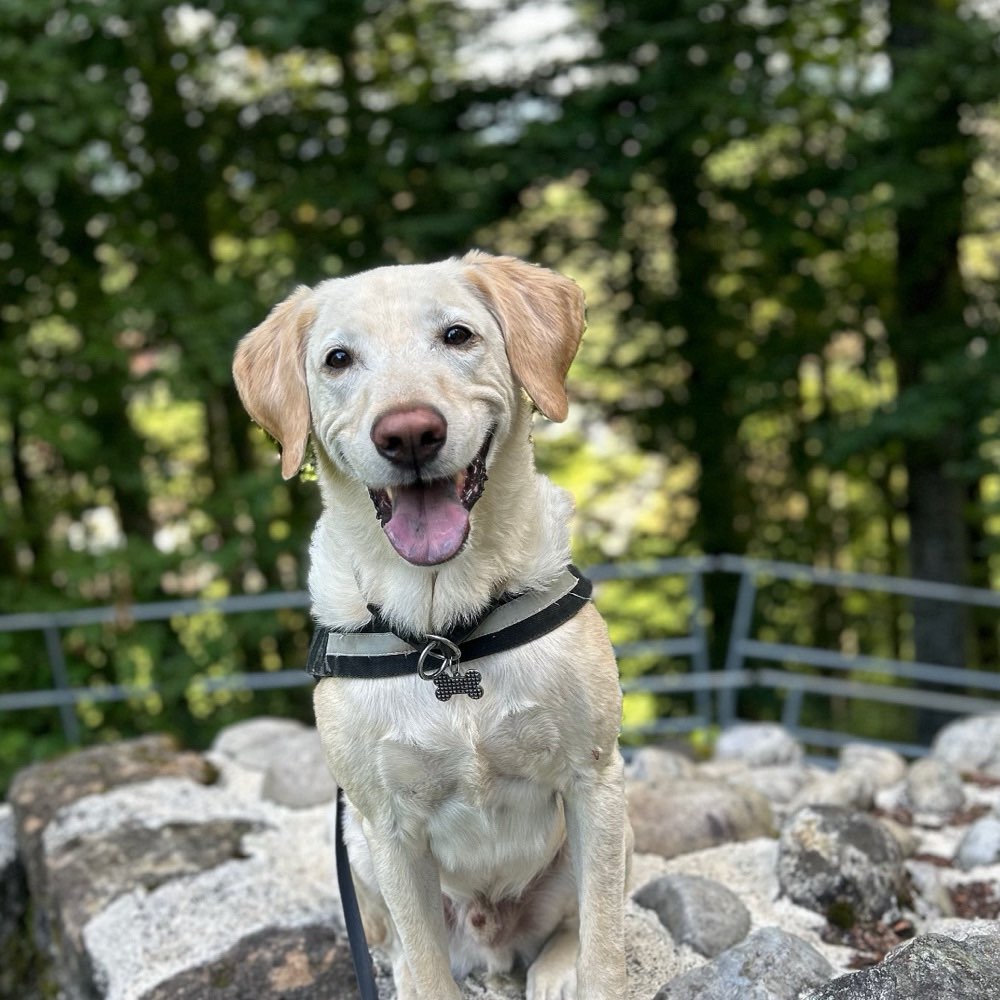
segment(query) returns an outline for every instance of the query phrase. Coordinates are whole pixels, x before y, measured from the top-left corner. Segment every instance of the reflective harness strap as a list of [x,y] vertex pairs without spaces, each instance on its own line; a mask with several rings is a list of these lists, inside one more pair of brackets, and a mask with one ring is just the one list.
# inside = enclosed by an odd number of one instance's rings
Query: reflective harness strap
[[456,665],[521,646],[552,631],[575,616],[590,599],[593,585],[574,566],[566,568],[547,590],[529,592],[494,603],[478,622],[455,630],[444,636],[400,636],[391,631],[376,612],[372,620],[360,631],[339,631],[322,626],[316,627],[310,647],[306,670],[315,678],[333,677],[370,679],[401,676],[417,672],[430,647],[435,653],[444,646],[459,650],[449,658]]

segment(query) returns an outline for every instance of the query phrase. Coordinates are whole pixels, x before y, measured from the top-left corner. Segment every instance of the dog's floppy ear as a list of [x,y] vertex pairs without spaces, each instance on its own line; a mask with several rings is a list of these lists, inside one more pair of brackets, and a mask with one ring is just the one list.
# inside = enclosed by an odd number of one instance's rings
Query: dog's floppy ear
[[568,410],[565,378],[578,348],[585,326],[583,292],[573,281],[553,271],[507,256],[493,256],[473,250],[462,258],[468,278],[485,297],[502,327],[508,359],[514,374],[542,413],[553,421],[565,420]]
[[304,359],[305,332],[315,315],[311,288],[302,286],[272,309],[263,322],[242,338],[237,347],[233,367],[234,380],[243,403],[251,417],[281,444],[281,472],[284,479],[292,478],[302,465],[311,425]]

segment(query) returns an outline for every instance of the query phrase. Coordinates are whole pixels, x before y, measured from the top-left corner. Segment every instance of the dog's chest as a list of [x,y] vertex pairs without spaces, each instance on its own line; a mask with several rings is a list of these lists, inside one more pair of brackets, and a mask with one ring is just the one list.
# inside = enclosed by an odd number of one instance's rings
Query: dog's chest
[[526,708],[504,715],[468,713],[461,719],[457,712],[426,727],[416,740],[382,740],[376,749],[377,765],[398,827],[416,836],[426,837],[443,873],[449,873],[458,884],[487,882],[513,891],[550,858],[562,832],[562,805],[557,793],[564,784],[566,766],[557,727],[542,709]]
[[500,715],[479,711],[462,712],[462,706],[440,706],[437,713],[404,739],[383,739],[376,750],[380,776],[390,794],[426,811],[441,806],[446,800],[458,798],[470,804],[488,805],[503,787],[522,783],[537,784],[551,791],[560,785],[564,763],[558,727],[543,709],[525,708]]

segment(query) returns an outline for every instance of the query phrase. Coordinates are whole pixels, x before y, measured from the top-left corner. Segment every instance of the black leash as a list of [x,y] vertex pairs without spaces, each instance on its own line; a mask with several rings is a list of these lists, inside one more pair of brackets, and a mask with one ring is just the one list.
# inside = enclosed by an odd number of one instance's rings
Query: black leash
[[375,981],[373,965],[365,935],[352,876],[343,832],[344,814],[344,794],[342,789],[338,789],[336,806],[335,855],[338,884],[351,955],[361,1000],[379,1000],[378,988]]

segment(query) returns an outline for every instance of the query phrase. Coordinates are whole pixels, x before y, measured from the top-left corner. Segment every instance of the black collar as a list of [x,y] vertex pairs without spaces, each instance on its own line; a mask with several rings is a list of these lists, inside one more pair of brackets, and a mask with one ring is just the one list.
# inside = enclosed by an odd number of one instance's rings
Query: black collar
[[401,636],[391,630],[374,608],[372,620],[359,631],[342,631],[318,625],[311,643],[306,670],[314,677],[385,678],[415,673],[435,683],[438,699],[444,701],[459,692],[481,697],[478,671],[464,671],[464,663],[521,646],[550,632],[575,616],[591,597],[592,585],[575,567],[569,566],[544,590],[503,597],[491,604],[476,621],[465,623],[444,635]]

